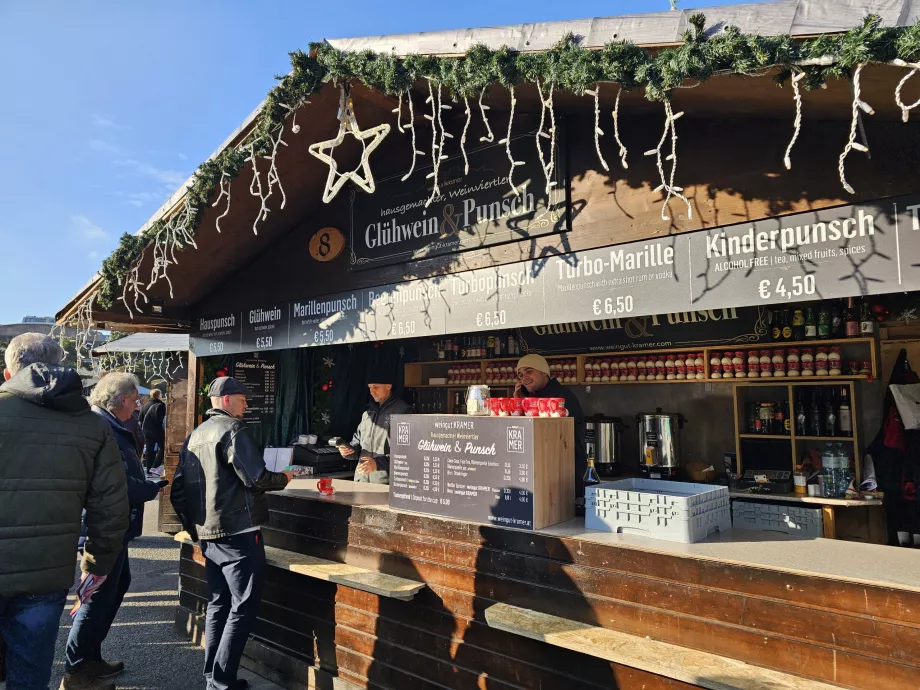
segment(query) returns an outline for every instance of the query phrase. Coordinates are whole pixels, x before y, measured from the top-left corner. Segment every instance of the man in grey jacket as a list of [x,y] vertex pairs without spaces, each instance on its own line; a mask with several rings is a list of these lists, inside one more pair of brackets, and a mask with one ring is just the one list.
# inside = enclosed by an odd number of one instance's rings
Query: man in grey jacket
[[410,414],[414,411],[409,404],[392,394],[394,379],[393,374],[385,370],[372,371],[368,378],[368,387],[372,400],[362,417],[351,443],[337,446],[342,457],[353,457],[357,454],[359,461],[353,481],[380,484],[388,484],[389,460],[389,437],[390,417],[394,414]]
[[268,510],[265,492],[283,489],[293,477],[293,472],[274,473],[266,469],[262,453],[242,419],[247,406],[247,389],[232,377],[214,379],[209,388],[212,409],[207,411],[207,420],[190,434],[182,448],[171,494],[171,501],[183,526],[200,546],[206,561],[206,574],[210,595],[206,618],[206,652],[204,673],[208,690],[237,690],[240,686],[236,678],[242,653],[260,605],[265,556],[260,526],[268,522]]
[[[110,425],[93,413],[82,395],[82,383],[77,371],[60,365],[64,353],[54,341],[42,334],[28,333],[14,338],[5,351],[5,382],[0,389],[0,633],[6,646],[8,688],[46,689],[50,680],[57,633],[67,594],[74,578],[74,558],[81,529],[81,513],[85,509],[86,540],[81,568],[87,588],[93,590],[104,582],[122,550],[122,540],[130,521],[125,472]],[[89,677],[83,687],[94,690],[115,688],[112,682]]]

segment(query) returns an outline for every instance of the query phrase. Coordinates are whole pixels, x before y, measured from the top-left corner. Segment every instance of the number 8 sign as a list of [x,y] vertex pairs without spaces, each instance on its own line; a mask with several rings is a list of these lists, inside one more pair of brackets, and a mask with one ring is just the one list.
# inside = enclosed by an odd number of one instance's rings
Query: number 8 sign
[[345,239],[343,234],[338,228],[332,227],[324,227],[314,233],[309,242],[309,252],[312,258],[320,262],[329,262],[339,257],[345,246]]

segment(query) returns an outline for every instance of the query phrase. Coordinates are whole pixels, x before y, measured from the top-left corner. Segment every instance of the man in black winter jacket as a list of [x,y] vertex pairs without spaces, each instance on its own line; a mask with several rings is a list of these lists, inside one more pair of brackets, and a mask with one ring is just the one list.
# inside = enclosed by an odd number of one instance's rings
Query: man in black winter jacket
[[146,451],[144,455],[146,471],[149,471],[164,464],[165,431],[164,422],[166,414],[166,406],[161,397],[161,391],[153,389],[148,400],[141,409],[139,419],[145,438]]
[[262,453],[241,418],[247,407],[245,387],[233,378],[225,377],[214,380],[208,389],[213,409],[207,411],[207,420],[190,434],[183,445],[171,493],[171,501],[184,527],[195,541],[199,541],[206,560],[206,574],[210,592],[206,621],[206,652],[204,673],[209,690],[229,690],[235,687],[241,655],[260,604],[265,554],[259,526],[268,522],[266,491],[282,490],[293,477],[293,472],[274,473],[266,469]]

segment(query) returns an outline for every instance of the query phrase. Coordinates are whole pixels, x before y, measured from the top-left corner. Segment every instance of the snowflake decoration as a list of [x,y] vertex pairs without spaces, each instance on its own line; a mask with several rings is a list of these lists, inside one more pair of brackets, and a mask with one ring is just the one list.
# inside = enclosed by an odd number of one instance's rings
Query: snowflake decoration
[[908,308],[903,310],[897,315],[897,320],[907,323],[920,319],[917,313],[918,310],[915,308]]
[[331,421],[330,415],[326,412],[321,413],[321,419],[323,423],[328,425]]
[[333,358],[329,357],[324,357],[323,359],[323,363],[325,367],[329,367],[330,368],[334,367],[334,362]]
[[402,346],[400,346],[399,351],[399,355],[401,359],[405,357],[405,348]]

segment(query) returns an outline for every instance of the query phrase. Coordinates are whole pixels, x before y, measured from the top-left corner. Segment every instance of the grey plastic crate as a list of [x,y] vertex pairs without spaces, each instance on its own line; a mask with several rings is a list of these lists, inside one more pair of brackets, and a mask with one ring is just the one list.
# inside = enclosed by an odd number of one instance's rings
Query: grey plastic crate
[[777,503],[736,500],[732,504],[732,523],[734,527],[742,529],[772,531],[809,538],[823,537],[823,516],[821,508],[788,505]]
[[586,489],[586,528],[603,531],[639,534],[653,538],[686,543],[701,541],[714,532],[731,529],[730,499],[727,488],[710,485],[635,478],[604,483]]

